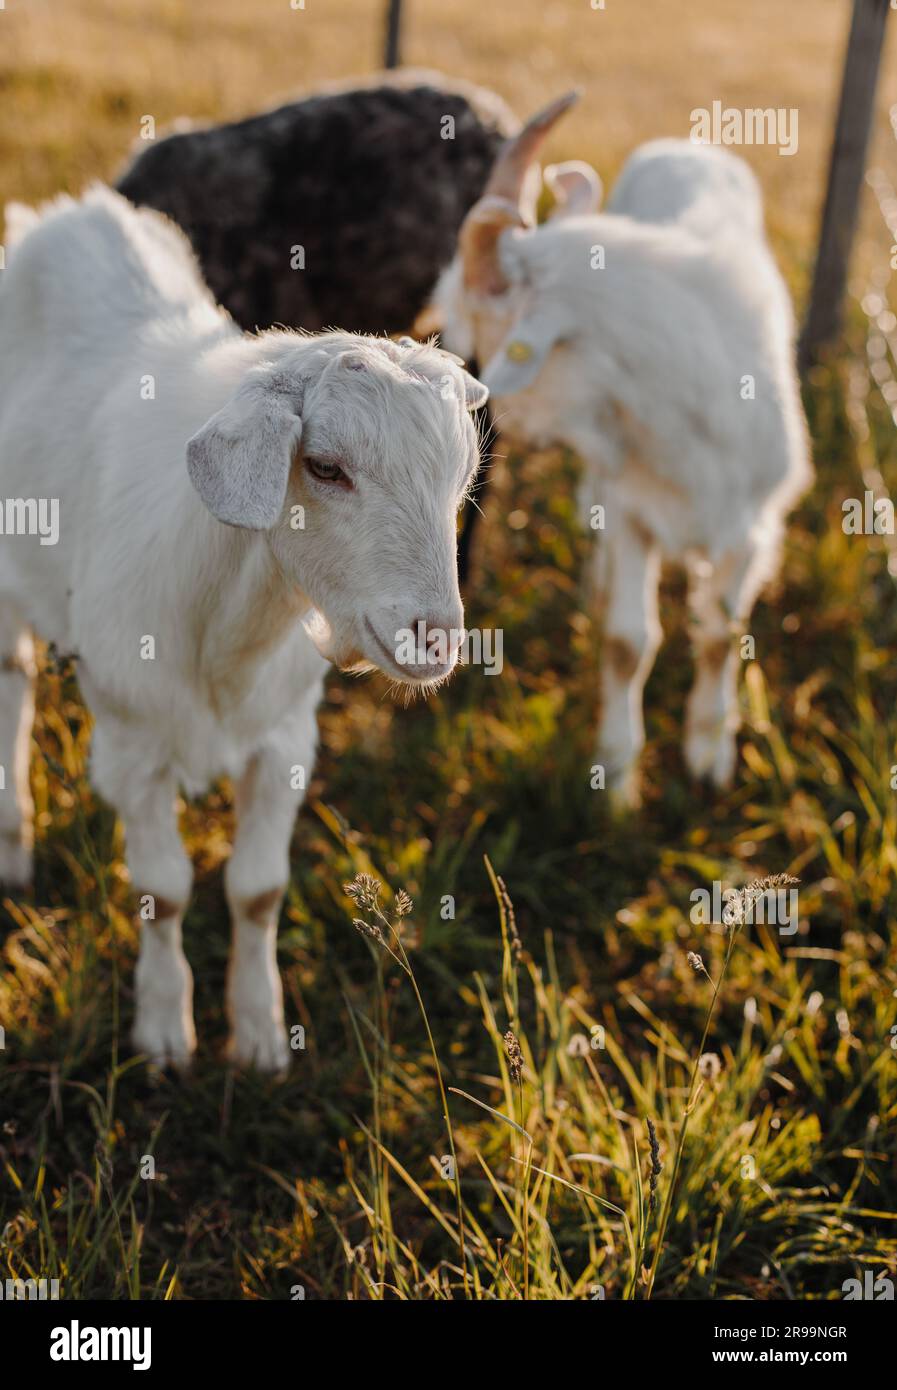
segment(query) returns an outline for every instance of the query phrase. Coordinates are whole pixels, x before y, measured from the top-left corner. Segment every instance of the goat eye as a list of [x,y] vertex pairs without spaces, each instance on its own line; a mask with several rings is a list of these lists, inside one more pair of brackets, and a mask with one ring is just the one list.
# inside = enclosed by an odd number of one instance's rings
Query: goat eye
[[323,481],[342,483],[345,487],[350,485],[349,479],[342,469],[331,460],[323,458],[307,457],[305,461],[306,467],[313,476]]

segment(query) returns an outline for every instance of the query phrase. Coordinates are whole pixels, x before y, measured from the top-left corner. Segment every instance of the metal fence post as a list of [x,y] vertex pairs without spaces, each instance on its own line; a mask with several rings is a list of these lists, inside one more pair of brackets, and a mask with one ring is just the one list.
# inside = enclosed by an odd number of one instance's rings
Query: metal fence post
[[831,341],[839,330],[851,245],[853,241],[875,103],[875,94],[889,0],[855,0],[847,50],[816,263],[808,312],[799,346],[799,358],[802,368],[814,360],[820,348]]
[[402,0],[389,0],[386,21],[386,33],[384,65],[389,70],[397,67],[401,64],[400,45]]

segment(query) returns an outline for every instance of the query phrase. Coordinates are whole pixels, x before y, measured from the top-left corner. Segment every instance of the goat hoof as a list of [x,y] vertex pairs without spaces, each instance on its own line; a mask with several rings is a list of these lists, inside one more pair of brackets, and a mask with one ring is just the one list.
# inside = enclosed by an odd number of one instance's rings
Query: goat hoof
[[290,1063],[290,1050],[285,1030],[282,1024],[270,1018],[241,1018],[236,1022],[227,1045],[227,1057],[234,1065],[244,1068],[253,1068],[261,1073],[272,1076],[283,1075],[288,1071]]
[[190,1068],[196,1048],[196,1039],[192,1024],[184,1019],[181,1009],[177,1007],[156,1012],[153,1017],[141,1016],[136,1020],[132,1032],[132,1045],[136,1051],[145,1055],[151,1068],[160,1070],[170,1066],[184,1073]]
[[698,780],[707,780],[716,790],[726,790],[733,781],[737,757],[735,736],[708,735],[698,731],[686,736],[684,751],[686,765],[691,775]]
[[613,815],[622,815],[638,809],[641,805],[641,795],[638,768],[635,763],[615,765],[609,756],[603,754],[599,751],[596,755],[596,761],[606,768],[606,787],[611,808]]
[[612,812],[615,816],[622,817],[640,809],[643,802],[637,776],[633,773],[620,783],[609,787],[609,798]]

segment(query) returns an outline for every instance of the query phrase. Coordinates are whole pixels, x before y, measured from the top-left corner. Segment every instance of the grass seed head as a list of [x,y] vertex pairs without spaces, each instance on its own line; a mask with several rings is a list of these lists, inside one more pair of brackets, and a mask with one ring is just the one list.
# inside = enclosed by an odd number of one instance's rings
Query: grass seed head
[[516,921],[516,916],[512,900],[502,877],[497,875],[497,882],[502,903],[505,910],[505,917],[511,950],[515,960],[519,962],[522,955],[522,943]]
[[653,1213],[656,1203],[656,1196],[659,1176],[662,1170],[663,1166],[660,1160],[660,1151],[659,1142],[655,1126],[651,1118],[647,1116],[646,1121],[649,1136],[650,1158],[649,1187],[649,1211]]
[[382,886],[379,880],[369,874],[361,873],[350,883],[344,884],[344,891],[360,908],[372,910],[377,908]]
[[702,1077],[709,1080],[714,1080],[720,1075],[722,1067],[720,1057],[715,1053],[709,1052],[701,1055],[699,1062],[699,1072]]
[[385,944],[381,929],[377,924],[368,922],[359,918],[353,918],[353,926],[365,937],[381,944]]
[[800,880],[786,873],[780,873],[752,881],[740,889],[731,894],[722,914],[723,925],[739,928],[748,921],[758,900],[770,891],[778,891],[797,885]]
[[513,1031],[509,1029],[504,1036],[504,1040],[508,1057],[510,1078],[514,1084],[519,1083],[522,1073],[523,1057],[519,1042]]

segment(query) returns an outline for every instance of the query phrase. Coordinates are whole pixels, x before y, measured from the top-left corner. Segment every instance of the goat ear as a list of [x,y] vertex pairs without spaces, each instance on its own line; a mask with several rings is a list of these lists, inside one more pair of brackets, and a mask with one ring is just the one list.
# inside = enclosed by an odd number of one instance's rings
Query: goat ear
[[302,424],[297,405],[288,396],[255,377],[244,382],[232,398],[186,443],[187,463],[189,478],[210,513],[225,524],[256,530],[269,529],[277,520],[284,504],[291,461],[301,435]]
[[543,177],[556,203],[550,218],[592,214],[600,207],[603,192],[603,184],[596,170],[585,161],[575,160],[545,167]]
[[[464,396],[464,402],[467,409],[472,412],[485,405],[489,397],[489,390],[476,376],[466,370],[464,366],[465,359],[456,353],[450,350],[440,346],[437,351],[461,368],[461,373]],[[402,338],[398,341],[400,346],[417,346],[413,339],[407,338]],[[443,383],[447,386],[451,382],[451,378],[445,378]]]
[[524,314],[518,319],[481,374],[482,380],[491,395],[499,397],[515,394],[530,386],[542,369],[552,349],[562,340],[564,333],[562,324],[548,314]]
[[485,405],[490,395],[489,388],[481,381],[467,371],[462,371],[466,407],[471,412]]

